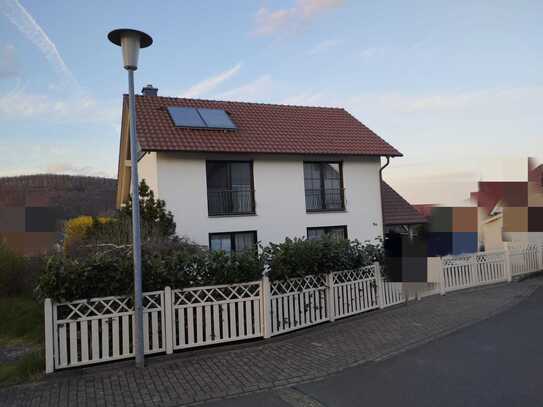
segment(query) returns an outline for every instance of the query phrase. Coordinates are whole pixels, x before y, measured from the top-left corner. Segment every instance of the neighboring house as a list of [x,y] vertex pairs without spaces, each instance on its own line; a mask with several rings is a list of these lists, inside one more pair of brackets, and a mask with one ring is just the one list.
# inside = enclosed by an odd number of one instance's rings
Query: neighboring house
[[[213,249],[240,250],[258,241],[263,243],[283,241],[287,237],[317,238],[325,234],[370,241],[383,235],[380,180],[381,157],[402,156],[399,152],[342,108],[311,107],[159,97],[153,87],[145,87],[142,96],[136,96],[136,109],[139,157],[139,174],[174,214],[178,234]],[[129,198],[130,182],[128,98],[124,96],[118,175],[117,206],[122,205]]]
[[543,239],[543,164],[528,171],[528,182],[479,182],[479,191],[471,193],[471,198],[478,205],[478,231],[480,248],[486,250],[498,250],[503,248],[505,243],[539,241]]
[[412,206],[428,221],[431,217],[432,209],[433,208],[437,206],[436,204],[413,204]]
[[417,211],[417,209],[413,206],[399,194],[389,185],[383,181],[382,186],[383,220],[384,218],[385,233],[392,231],[401,234],[412,236],[416,233],[417,228],[427,223],[427,219]]
[[0,177],[0,241],[6,244],[13,250],[20,254],[29,256],[38,255],[51,251],[62,237],[63,224],[68,219],[82,215],[96,216],[113,214],[115,209],[115,198],[116,180],[104,178],[53,174],[38,174],[13,177]]

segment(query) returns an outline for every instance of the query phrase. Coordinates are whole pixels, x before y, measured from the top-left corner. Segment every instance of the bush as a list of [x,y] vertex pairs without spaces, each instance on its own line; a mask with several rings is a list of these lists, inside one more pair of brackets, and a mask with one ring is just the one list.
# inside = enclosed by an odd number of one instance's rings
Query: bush
[[10,248],[4,242],[0,241],[0,296],[20,296],[31,297],[35,285],[39,274],[43,269],[44,266],[43,257],[25,257],[18,254]]
[[[287,239],[282,243],[238,253],[212,252],[191,242],[176,236],[172,214],[166,210],[165,202],[156,199],[143,180],[140,187],[140,201],[142,224],[142,251],[143,291],[161,290],[166,286],[179,289],[200,286],[246,282],[260,279],[266,264],[270,268],[270,279],[282,279],[356,268],[382,260],[381,244],[362,243],[354,241],[325,238],[321,240]],[[40,298],[50,297],[57,302],[114,295],[131,295],[133,291],[133,269],[131,227],[131,204],[129,203],[112,218],[106,221],[84,218],[78,218],[69,224],[70,232],[68,250],[50,257],[44,272],[40,277],[36,292]]]
[[[380,260],[382,253],[379,245],[363,244],[356,241],[324,239],[320,240],[288,239],[283,243],[261,248],[260,253],[250,250],[240,253],[211,252],[183,239],[164,239],[160,241],[144,242],[142,249],[143,291],[161,290],[166,286],[181,288],[221,284],[230,284],[257,280],[261,278],[265,263],[270,265],[270,279],[282,279],[360,267]],[[93,252],[81,257],[77,257],[60,254],[50,257],[45,272],[41,275],[37,292],[41,298],[49,297],[57,301],[65,301],[113,295],[131,295],[133,291],[133,266],[131,245],[118,246],[105,244],[94,248]]]
[[64,242],[63,246],[65,251],[69,252],[79,246],[83,241],[87,240],[94,229],[98,228],[98,225],[102,225],[108,222],[112,222],[113,220],[107,217],[100,217],[94,218],[90,216],[80,216],[66,221],[64,228]]
[[[259,279],[262,273],[260,258],[250,251],[238,254],[212,253],[184,240],[180,239],[175,241],[164,241],[160,244],[143,244],[142,249],[143,291],[162,290],[166,285],[175,288],[184,288],[196,286],[243,282]],[[65,301],[114,295],[131,295],[133,291],[133,266],[131,246],[117,246],[103,247],[83,257],[72,257],[60,254],[50,257],[45,271],[40,277],[37,293],[40,298],[51,298],[57,301]]]
[[270,275],[271,280],[298,277],[302,277],[306,275],[327,273],[334,271],[354,269],[371,264],[376,261],[381,262],[383,257],[381,245],[368,243],[363,244],[356,240],[338,240],[327,237],[318,240],[294,239],[287,238],[283,243],[277,244],[272,243],[267,247],[263,249],[264,262],[270,267]]

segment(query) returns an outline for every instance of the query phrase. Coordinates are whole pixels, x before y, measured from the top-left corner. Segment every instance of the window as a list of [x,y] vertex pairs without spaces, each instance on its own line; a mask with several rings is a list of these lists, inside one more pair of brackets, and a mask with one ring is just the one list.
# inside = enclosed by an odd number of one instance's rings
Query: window
[[339,162],[304,162],[304,181],[305,189],[306,209],[308,212],[315,211],[333,211],[344,210],[344,192],[343,185],[342,164]]
[[257,242],[257,235],[256,231],[249,231],[245,232],[238,232],[216,233],[209,234],[209,246],[211,251],[223,251],[227,253],[236,252],[241,252],[255,247]]
[[252,162],[207,161],[206,165],[208,206],[208,214],[211,216],[230,215],[255,214]]
[[347,239],[347,225],[339,226],[315,227],[307,227],[307,236],[308,240],[313,240],[322,238],[323,236],[327,236],[337,240]]

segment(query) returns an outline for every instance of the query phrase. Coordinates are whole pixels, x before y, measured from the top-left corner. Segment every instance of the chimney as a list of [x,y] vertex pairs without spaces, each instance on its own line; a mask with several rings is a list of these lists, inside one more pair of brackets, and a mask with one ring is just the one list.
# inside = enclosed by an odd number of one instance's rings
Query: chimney
[[142,88],[142,92],[141,90],[143,96],[157,96],[158,94],[158,89],[153,87],[151,84],[149,84]]

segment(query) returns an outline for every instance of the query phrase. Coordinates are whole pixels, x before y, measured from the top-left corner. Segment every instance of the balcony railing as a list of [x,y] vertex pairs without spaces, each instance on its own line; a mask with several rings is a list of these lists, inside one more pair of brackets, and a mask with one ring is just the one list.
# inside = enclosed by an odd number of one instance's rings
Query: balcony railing
[[254,190],[250,189],[244,189],[242,190],[208,190],[208,214],[211,216],[230,215],[255,214]]
[[319,211],[340,211],[345,209],[344,200],[344,189],[340,188],[335,188],[331,189],[305,189],[306,211],[310,212]]

